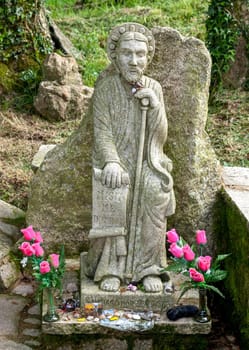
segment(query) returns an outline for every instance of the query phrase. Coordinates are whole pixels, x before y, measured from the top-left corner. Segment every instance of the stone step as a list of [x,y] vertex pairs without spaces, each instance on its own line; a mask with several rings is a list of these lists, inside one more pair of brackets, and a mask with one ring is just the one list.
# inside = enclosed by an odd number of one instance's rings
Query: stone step
[[[95,283],[84,276],[82,266],[81,267],[81,311],[85,303],[97,302],[103,304],[103,309],[127,310],[136,311],[153,311],[155,318],[153,328],[147,330],[146,334],[158,332],[164,334],[169,334],[173,333],[182,335],[207,334],[211,332],[211,321],[204,323],[197,322],[191,317],[187,317],[181,318],[176,321],[170,321],[166,315],[166,311],[170,308],[176,305],[180,294],[180,286],[184,279],[182,275],[170,274],[170,283],[166,283],[163,293],[145,293],[139,290],[135,292],[125,291],[113,293],[105,292],[101,291]],[[83,334],[95,334],[104,335],[114,331],[106,326],[101,325],[100,321],[92,321],[83,320],[80,316],[78,319],[73,317],[73,313],[68,313],[60,311],[60,320],[53,322],[48,322],[42,321],[42,332],[48,334],[60,335]],[[186,292],[177,305],[194,305],[198,306],[199,302],[198,290],[193,289]],[[47,303],[45,297],[43,300],[42,315],[44,316],[47,311]],[[84,253],[81,258],[84,262]],[[67,283],[70,283],[67,276]]]

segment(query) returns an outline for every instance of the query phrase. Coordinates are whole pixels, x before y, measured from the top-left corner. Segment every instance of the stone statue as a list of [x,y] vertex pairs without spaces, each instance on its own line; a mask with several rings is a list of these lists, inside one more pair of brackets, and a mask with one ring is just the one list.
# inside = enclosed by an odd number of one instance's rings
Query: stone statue
[[163,147],[167,137],[167,122],[161,85],[156,81],[143,75],[148,63],[152,60],[155,48],[154,39],[151,32],[145,26],[135,23],[125,23],[114,28],[109,36],[107,44],[108,56],[112,63],[97,81],[93,98],[94,141],[93,162],[94,171],[93,178],[93,205],[92,228],[89,235],[90,245],[86,261],[85,270],[86,275],[99,283],[99,288],[104,291],[113,292],[118,291],[122,282],[141,281],[146,292],[162,292],[162,282],[160,276],[161,269],[166,266],[165,234],[166,228],[166,218],[174,213],[175,207],[175,201],[173,189],[173,182],[170,172],[172,168],[172,162],[163,152]]

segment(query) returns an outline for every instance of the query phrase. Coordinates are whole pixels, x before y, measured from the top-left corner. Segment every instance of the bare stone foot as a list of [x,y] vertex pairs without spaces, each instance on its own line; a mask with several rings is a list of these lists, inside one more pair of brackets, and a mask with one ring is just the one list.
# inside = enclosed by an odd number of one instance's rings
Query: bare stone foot
[[105,279],[104,277],[100,283],[100,284],[99,288],[104,291],[109,292],[117,292],[119,290],[120,286],[120,282],[119,278],[115,277],[106,277]]
[[160,277],[156,276],[148,276],[143,279],[143,284],[146,292],[154,293],[159,292],[161,292],[163,288],[163,285],[161,280]]

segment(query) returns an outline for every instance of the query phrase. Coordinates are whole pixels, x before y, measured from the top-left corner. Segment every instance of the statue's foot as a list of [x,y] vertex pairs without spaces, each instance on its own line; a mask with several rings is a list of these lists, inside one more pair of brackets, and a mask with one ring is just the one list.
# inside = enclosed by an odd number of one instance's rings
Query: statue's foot
[[159,292],[161,292],[163,288],[163,285],[161,280],[160,277],[156,276],[148,276],[143,279],[143,285],[146,292],[154,293]]
[[101,280],[99,288],[104,291],[109,292],[117,292],[119,290],[120,286],[120,282],[119,278],[115,277],[106,277]]

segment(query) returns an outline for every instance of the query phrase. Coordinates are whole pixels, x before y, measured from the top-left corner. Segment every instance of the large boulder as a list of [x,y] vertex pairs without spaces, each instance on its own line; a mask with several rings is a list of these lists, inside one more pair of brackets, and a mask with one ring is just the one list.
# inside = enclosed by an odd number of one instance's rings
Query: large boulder
[[[174,176],[177,207],[176,212],[168,226],[175,226],[186,239],[193,240],[194,231],[198,229],[206,229],[210,238],[212,231],[212,224],[213,208],[216,194],[221,184],[219,176],[219,164],[211,147],[205,128],[207,116],[208,96],[211,62],[209,54],[203,42],[194,38],[186,38],[181,36],[179,32],[169,28],[155,28],[154,32],[156,43],[155,57],[147,73],[162,84],[169,123],[169,134],[166,152],[173,161],[174,167]],[[93,135],[92,131],[91,112],[83,120],[78,130],[62,145],[58,146],[48,153],[44,161],[34,177],[31,188],[27,216],[28,223],[33,225],[37,230],[41,230],[45,238],[45,244],[54,247],[60,244],[65,244],[67,254],[73,254],[86,249],[88,242],[87,238],[88,232],[91,227],[91,205],[92,201],[91,180],[91,148]]]
[[181,36],[178,31],[167,28],[155,28],[153,32],[156,42],[156,52],[149,70],[150,75],[162,84],[169,127],[166,148],[166,153],[173,161],[173,175],[176,198],[176,211],[173,217],[169,219],[168,227],[175,227],[188,241],[193,242],[194,234],[197,229],[205,229],[210,239],[209,246],[214,246],[212,236],[214,216],[214,207],[217,193],[221,186],[220,165],[211,146],[210,141],[205,129],[207,119],[211,63],[210,54],[202,41],[192,37],[188,38]]

